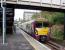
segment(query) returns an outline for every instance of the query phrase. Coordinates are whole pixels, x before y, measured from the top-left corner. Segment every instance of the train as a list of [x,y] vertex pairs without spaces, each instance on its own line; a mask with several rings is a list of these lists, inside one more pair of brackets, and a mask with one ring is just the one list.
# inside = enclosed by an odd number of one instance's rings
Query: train
[[50,24],[47,19],[43,18],[37,18],[37,19],[26,22],[23,23],[19,25],[19,27],[26,31],[28,34],[37,40],[43,42],[45,42],[49,39],[50,35],[49,37],[50,33]]

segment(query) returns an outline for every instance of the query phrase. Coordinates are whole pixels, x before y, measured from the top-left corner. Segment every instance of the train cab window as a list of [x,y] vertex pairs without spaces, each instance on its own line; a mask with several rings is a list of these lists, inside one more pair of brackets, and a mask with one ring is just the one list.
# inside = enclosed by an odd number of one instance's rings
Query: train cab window
[[40,23],[41,22],[36,22],[36,27],[41,28],[42,26],[42,22]]
[[46,22],[36,22],[36,27],[39,28],[44,27],[48,27],[49,24]]
[[43,27],[48,27],[50,25],[46,22],[43,22]]

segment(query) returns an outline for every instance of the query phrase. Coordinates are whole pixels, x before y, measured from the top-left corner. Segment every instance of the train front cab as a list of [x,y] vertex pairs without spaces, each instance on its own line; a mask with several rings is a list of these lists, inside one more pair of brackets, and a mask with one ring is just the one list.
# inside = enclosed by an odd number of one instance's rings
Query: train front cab
[[47,41],[47,40],[49,36],[49,26],[48,28],[49,24],[48,22],[39,21],[35,21],[35,22],[34,26],[35,24],[34,28],[35,32],[35,36],[38,41],[42,41],[43,42]]

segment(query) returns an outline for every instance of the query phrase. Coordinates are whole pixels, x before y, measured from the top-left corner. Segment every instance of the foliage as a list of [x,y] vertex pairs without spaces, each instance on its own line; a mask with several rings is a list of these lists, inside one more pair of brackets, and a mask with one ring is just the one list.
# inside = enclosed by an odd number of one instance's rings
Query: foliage
[[[34,19],[36,18],[41,14],[41,17],[48,19],[49,22],[55,25],[58,25],[59,27],[60,24],[64,24],[64,13],[60,12],[52,12],[46,11],[42,11],[41,13],[35,14],[31,17]],[[52,29],[52,33],[54,38],[57,39],[58,39],[62,40],[63,38],[63,34],[64,32],[58,29],[61,29],[59,28],[55,28],[53,25],[54,29]],[[56,26],[56,27],[57,27],[58,26]]]
[[50,23],[57,24],[63,24],[64,22],[64,13],[58,12],[53,12],[45,11],[37,14],[35,14],[31,17],[34,19],[38,17],[38,15],[39,17],[41,13],[41,17],[43,17],[49,20]]
[[52,34],[53,38],[57,39],[58,40],[63,40],[63,33],[65,33],[61,30],[62,29],[58,27],[61,27],[56,25],[54,27],[53,25]]
[[32,18],[32,19],[36,19],[40,14],[41,13],[37,13],[33,15]]

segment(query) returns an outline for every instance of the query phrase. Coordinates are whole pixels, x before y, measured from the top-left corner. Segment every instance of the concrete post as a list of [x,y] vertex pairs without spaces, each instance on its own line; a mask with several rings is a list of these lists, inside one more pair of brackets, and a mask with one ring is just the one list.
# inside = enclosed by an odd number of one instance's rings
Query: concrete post
[[64,14],[64,41],[65,39],[65,12]]
[[6,11],[5,13],[6,8],[5,3],[4,4],[2,0],[1,1],[1,6],[3,10],[3,44],[4,46],[6,39],[6,35],[5,37],[6,33]]

